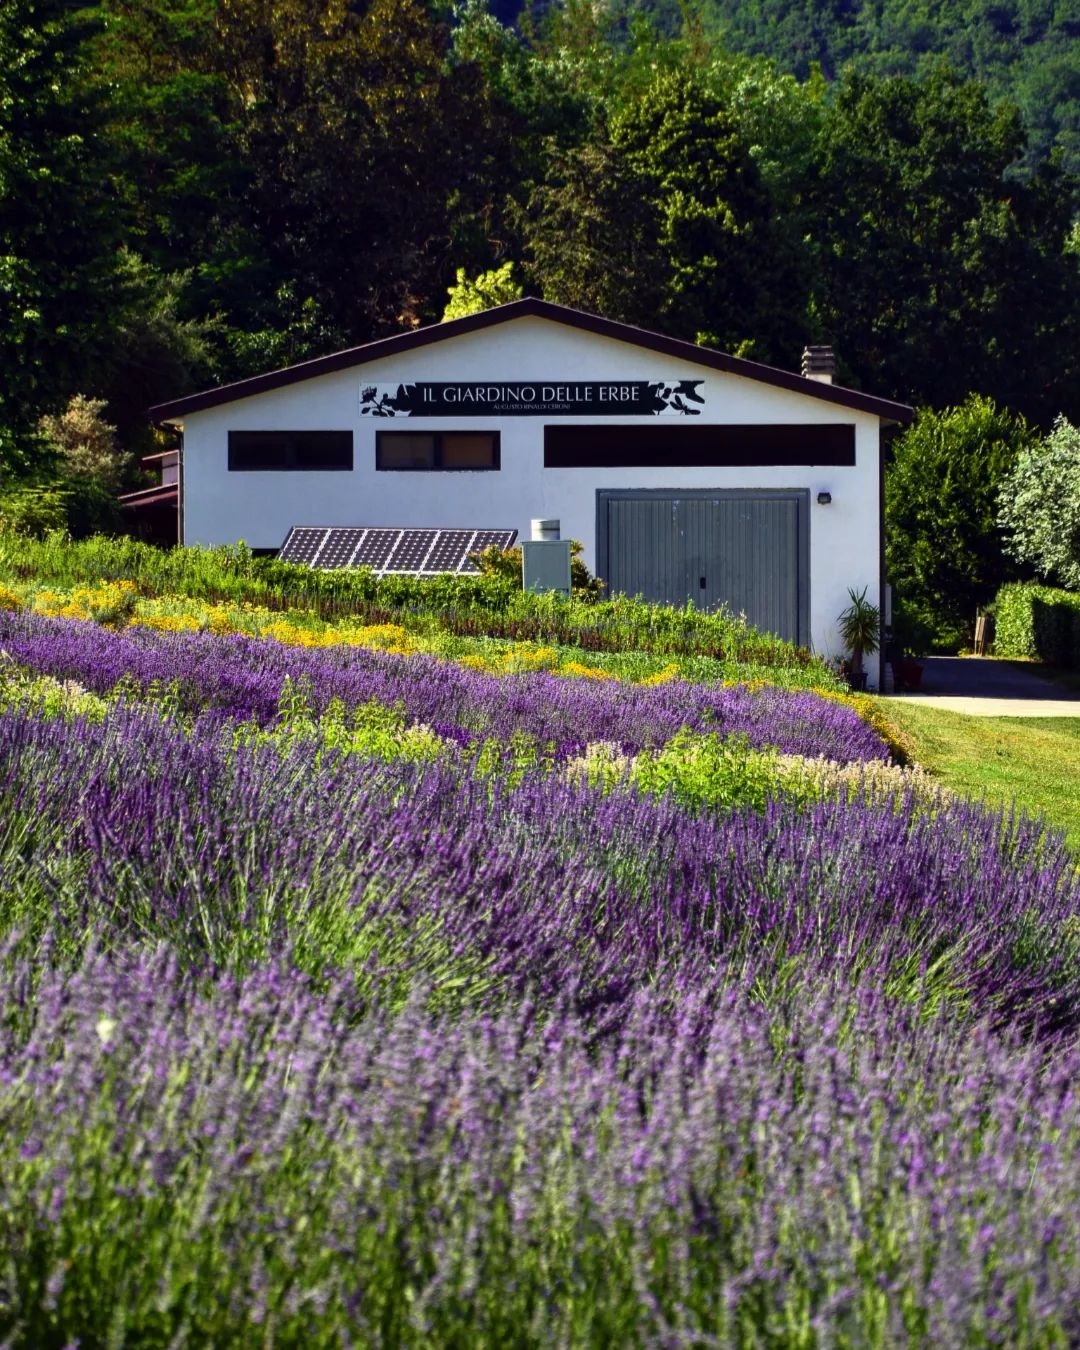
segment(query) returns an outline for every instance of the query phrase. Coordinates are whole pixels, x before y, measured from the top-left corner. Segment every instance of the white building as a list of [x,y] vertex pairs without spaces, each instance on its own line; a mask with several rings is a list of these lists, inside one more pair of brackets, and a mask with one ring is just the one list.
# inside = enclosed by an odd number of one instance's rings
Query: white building
[[709,607],[723,602],[761,626],[833,657],[843,654],[835,622],[853,586],[877,604],[882,597],[882,432],[913,415],[907,406],[831,385],[829,376],[793,374],[535,299],[526,300],[365,345],[154,407],[150,416],[181,429],[180,539],[189,545],[245,541],[255,549],[278,549],[293,526],[413,526],[515,528],[527,539],[531,518],[557,518],[564,536],[583,543],[585,563],[616,591]]

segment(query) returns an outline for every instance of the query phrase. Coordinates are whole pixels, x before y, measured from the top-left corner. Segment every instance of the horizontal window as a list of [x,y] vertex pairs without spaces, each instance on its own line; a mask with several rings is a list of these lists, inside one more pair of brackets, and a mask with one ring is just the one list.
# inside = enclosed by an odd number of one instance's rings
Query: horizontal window
[[426,471],[457,471],[496,470],[500,468],[500,441],[498,432],[378,432],[376,440],[376,466],[377,470]]
[[228,436],[228,466],[230,471],[314,471],[353,470],[353,433],[349,431],[276,431],[229,431]]
[[657,417],[644,426],[590,425],[549,425],[544,428],[544,464],[546,468],[684,467],[851,466],[855,465],[855,429],[852,424],[710,425],[671,425]]

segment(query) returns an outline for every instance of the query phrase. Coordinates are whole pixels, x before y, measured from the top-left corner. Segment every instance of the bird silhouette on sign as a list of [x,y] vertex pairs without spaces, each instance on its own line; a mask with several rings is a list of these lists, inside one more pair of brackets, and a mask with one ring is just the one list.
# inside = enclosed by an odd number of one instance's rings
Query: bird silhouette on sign
[[675,411],[683,415],[700,415],[700,409],[689,406],[690,402],[704,405],[705,400],[697,391],[703,380],[683,380],[675,384],[658,383],[648,387],[654,401],[653,411],[658,415],[666,411]]
[[399,384],[395,396],[380,391],[378,386],[361,387],[361,396],[360,415],[392,417],[402,414],[407,415],[411,411],[410,398],[410,387]]

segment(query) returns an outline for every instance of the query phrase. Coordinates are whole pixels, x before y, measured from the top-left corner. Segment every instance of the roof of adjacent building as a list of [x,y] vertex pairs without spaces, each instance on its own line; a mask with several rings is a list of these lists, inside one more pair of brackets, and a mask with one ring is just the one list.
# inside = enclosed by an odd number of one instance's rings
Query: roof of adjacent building
[[150,407],[149,414],[155,422],[178,421],[183,415],[222,405],[338,371],[348,369],[521,318],[536,317],[782,389],[877,416],[889,422],[909,422],[915,414],[908,405],[844,388],[661,334],[529,296],[485,311],[374,341]]
[[146,506],[164,504],[176,506],[178,502],[179,488],[177,484],[158,485],[117,496],[117,501],[125,508],[136,509]]

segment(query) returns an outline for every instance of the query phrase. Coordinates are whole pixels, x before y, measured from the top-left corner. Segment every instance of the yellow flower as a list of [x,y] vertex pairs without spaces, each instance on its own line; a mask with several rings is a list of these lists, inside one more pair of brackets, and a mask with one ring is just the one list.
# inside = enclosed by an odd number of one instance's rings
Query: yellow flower
[[597,680],[610,680],[615,678],[611,673],[598,668],[593,668],[576,661],[568,661],[557,669],[556,673],[560,675]]
[[641,686],[656,686],[678,678],[682,675],[680,669],[677,665],[669,663],[658,672],[646,677],[639,682]]

